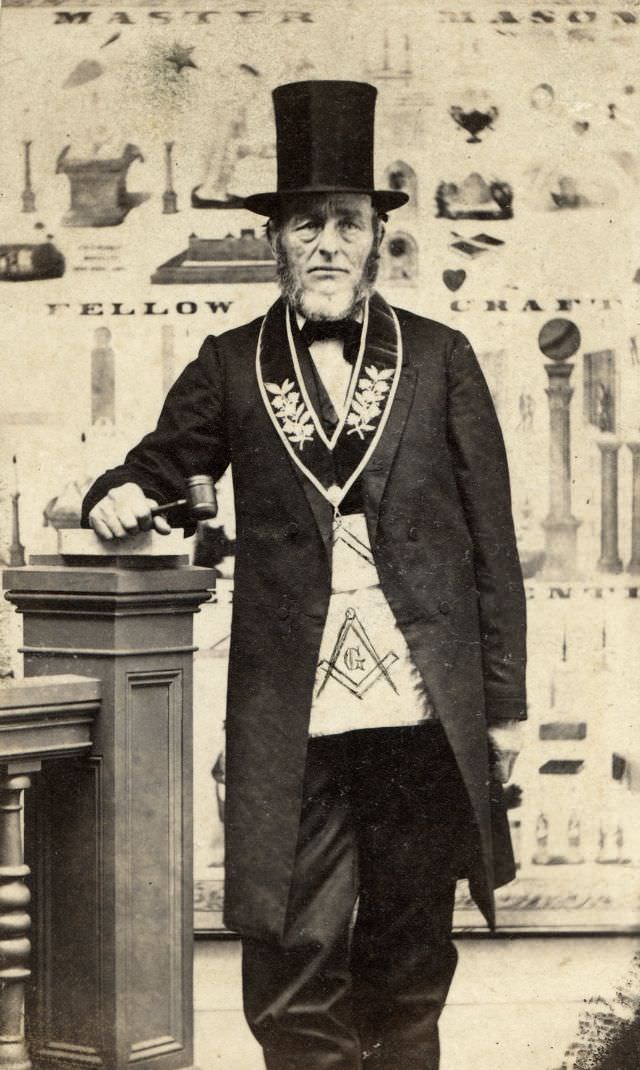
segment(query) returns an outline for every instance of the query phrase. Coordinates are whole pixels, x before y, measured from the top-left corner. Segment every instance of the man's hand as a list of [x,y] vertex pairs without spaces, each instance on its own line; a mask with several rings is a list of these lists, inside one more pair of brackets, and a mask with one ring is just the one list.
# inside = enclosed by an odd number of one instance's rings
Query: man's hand
[[94,506],[88,517],[91,527],[104,541],[135,534],[141,531],[155,530],[161,534],[170,534],[171,528],[165,517],[161,515],[151,516],[151,511],[158,503],[154,500],[147,498],[141,488],[132,481],[114,488]]
[[517,720],[507,720],[497,725],[488,727],[488,733],[492,748],[495,764],[495,769],[501,783],[506,784],[511,778],[514,765],[522,746],[522,722]]

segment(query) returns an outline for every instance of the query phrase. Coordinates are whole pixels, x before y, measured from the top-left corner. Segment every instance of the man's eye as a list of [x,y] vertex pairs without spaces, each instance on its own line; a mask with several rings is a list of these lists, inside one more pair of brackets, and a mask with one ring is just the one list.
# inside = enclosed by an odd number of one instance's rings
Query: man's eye
[[296,232],[302,233],[307,232],[314,232],[318,230],[318,224],[311,220],[304,220],[296,224],[295,228]]

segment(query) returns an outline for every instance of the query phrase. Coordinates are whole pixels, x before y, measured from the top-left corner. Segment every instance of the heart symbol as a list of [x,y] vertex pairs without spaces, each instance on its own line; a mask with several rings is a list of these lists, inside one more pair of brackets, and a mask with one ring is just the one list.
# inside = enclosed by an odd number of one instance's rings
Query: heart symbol
[[443,281],[450,291],[457,291],[463,284],[466,278],[466,271],[463,269],[454,270],[450,269],[443,270]]

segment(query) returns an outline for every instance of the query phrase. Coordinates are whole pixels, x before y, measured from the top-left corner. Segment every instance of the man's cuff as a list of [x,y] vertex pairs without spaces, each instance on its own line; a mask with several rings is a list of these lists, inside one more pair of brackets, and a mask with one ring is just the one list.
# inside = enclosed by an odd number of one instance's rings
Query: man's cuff
[[485,695],[486,724],[491,725],[499,725],[509,721],[523,721],[527,719],[526,697],[519,693],[513,697]]
[[522,720],[511,719],[513,720],[505,720],[497,724],[488,726],[488,733],[500,751],[517,750],[521,749],[522,731]]

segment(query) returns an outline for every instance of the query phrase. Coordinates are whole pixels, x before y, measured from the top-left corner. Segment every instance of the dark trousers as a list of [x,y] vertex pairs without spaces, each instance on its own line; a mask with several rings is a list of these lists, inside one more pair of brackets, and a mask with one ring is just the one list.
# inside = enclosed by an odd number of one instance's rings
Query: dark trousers
[[437,721],[414,727],[357,731],[309,740],[299,839],[284,936],[280,942],[243,939],[243,982],[245,1015],[255,1037],[263,1047],[267,1070],[436,1070],[439,1064],[438,1022],[456,966],[457,954],[450,935],[456,881],[473,837],[468,798],[445,734]]

